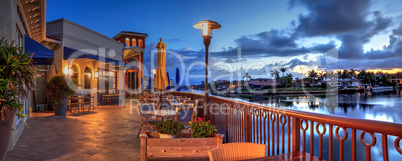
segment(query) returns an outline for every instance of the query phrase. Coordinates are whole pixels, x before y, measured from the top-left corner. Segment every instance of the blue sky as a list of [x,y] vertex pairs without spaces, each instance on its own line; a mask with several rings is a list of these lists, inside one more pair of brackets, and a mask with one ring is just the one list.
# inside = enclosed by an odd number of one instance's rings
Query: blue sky
[[[253,77],[265,77],[270,78],[269,70],[284,66],[297,77],[303,77],[305,71],[314,68],[321,70],[346,69],[387,69],[402,68],[402,44],[401,38],[402,34],[402,2],[398,0],[383,0],[379,1],[361,0],[328,0],[324,1],[308,0],[275,1],[269,0],[237,1],[239,0],[215,1],[206,0],[200,1],[179,0],[121,1],[90,0],[86,1],[71,0],[67,1],[47,1],[47,21],[65,18],[110,37],[117,35],[121,31],[130,31],[147,33],[149,36],[146,40],[145,65],[150,69],[150,52],[155,46],[160,37],[164,38],[168,49],[184,57],[183,61],[186,69],[181,69],[182,74],[188,72],[188,67],[204,60],[201,32],[193,27],[196,22],[207,19],[219,22],[223,27],[215,32],[210,49],[210,63],[212,79],[229,79],[224,77],[218,77],[229,73],[240,74],[248,71]],[[171,73],[178,67],[178,59],[168,53],[167,71]],[[200,66],[191,69],[188,73],[203,74],[204,68]],[[241,67],[238,66],[237,53],[239,46],[241,50]],[[202,78],[189,79],[191,84],[199,84]],[[338,50],[336,56],[324,52],[332,49]],[[327,58],[326,64],[321,63],[322,58]]]

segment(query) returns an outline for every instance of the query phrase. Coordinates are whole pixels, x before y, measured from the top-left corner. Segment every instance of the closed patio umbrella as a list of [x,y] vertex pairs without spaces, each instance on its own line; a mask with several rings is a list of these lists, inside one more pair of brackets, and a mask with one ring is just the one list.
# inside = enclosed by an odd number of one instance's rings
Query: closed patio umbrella
[[181,91],[180,81],[180,77],[179,70],[180,69],[176,68],[176,91]]
[[[156,47],[157,49],[157,67],[154,84],[155,89],[160,91],[165,90],[168,85],[167,74],[165,67],[166,65],[166,44],[164,43],[162,37]],[[160,95],[160,102],[162,98],[161,92]]]
[[170,90],[171,88],[170,83],[170,79],[168,71],[167,74],[168,85],[166,89],[166,90]]

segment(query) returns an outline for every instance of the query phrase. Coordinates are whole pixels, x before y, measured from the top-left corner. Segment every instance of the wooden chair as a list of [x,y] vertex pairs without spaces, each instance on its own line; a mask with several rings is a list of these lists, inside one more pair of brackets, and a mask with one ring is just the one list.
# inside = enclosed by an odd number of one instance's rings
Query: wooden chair
[[163,101],[163,100],[160,102],[158,102],[158,110],[172,110],[171,103],[171,102],[167,100]]
[[140,107],[140,113],[139,111],[141,118],[141,123],[142,121],[137,137],[140,135],[142,129],[146,129],[153,130],[155,125],[160,121],[158,121],[153,119],[155,115],[143,113],[145,111],[150,111],[155,109],[154,106],[155,108],[154,104],[141,104]]
[[214,149],[208,151],[208,156],[209,154],[210,161],[224,161],[241,160],[257,158],[265,157],[266,155],[266,145],[262,144],[250,143],[226,143],[228,144],[223,144]]
[[197,116],[198,106],[198,100],[185,100],[184,103],[187,104],[193,104],[193,108],[195,109],[195,116]]
[[180,108],[176,108],[176,118],[175,116],[176,121],[182,123],[184,125],[184,129],[189,129],[189,123],[193,121],[194,119],[195,114],[195,110],[193,106],[193,104],[182,104]]
[[184,101],[186,101],[187,99],[187,101],[192,99],[188,98],[178,98],[179,103],[184,103]]
[[82,93],[82,98],[83,96],[82,103],[82,109],[83,113],[86,107],[88,110],[88,112],[91,108],[91,98],[90,94],[88,94],[86,90],[83,90]]

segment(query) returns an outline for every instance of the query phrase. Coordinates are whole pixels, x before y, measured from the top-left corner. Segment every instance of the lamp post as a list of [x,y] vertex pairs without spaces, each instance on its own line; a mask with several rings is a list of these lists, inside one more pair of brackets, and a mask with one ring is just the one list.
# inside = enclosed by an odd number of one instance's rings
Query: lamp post
[[208,81],[208,60],[209,46],[211,42],[212,35],[212,31],[215,30],[220,29],[221,27],[221,25],[214,21],[208,20],[204,20],[195,24],[194,27],[202,30],[202,35],[205,47],[205,73],[204,92],[204,118],[207,114],[207,107],[209,100]]

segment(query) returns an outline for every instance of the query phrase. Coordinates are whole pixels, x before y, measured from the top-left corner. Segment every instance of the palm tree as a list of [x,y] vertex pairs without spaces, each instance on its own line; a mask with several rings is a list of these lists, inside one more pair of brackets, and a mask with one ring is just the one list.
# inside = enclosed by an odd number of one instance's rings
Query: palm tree
[[284,76],[284,74],[286,71],[287,70],[286,67],[281,67],[280,70],[283,74],[283,78]]
[[352,69],[350,69],[349,74],[354,77],[356,74],[356,70]]
[[279,77],[279,71],[275,69],[274,69],[272,70],[271,71],[271,76],[275,78],[277,80],[279,80],[280,75]]
[[310,78],[311,83],[312,81],[312,80],[316,78],[318,74],[313,68],[312,70],[308,72],[308,78]]
[[293,81],[293,77],[292,73],[288,73],[287,76],[288,77],[292,79]]
[[342,78],[345,79],[350,77],[348,70],[343,70],[342,74]]
[[320,80],[324,80],[324,78],[325,78],[327,74],[325,72],[321,72],[317,75],[319,76]]
[[251,80],[251,77],[248,73],[247,71],[246,73],[244,73],[243,79],[246,78],[246,82],[248,80]]

